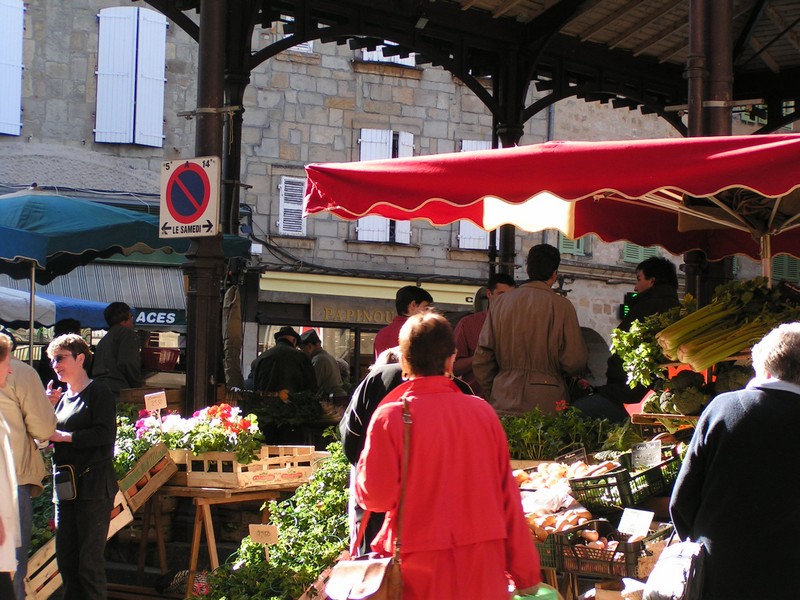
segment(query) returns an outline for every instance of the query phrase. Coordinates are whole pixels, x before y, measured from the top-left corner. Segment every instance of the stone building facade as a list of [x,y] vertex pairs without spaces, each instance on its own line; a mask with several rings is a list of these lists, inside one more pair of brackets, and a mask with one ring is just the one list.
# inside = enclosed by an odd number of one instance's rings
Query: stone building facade
[[[322,214],[288,225],[291,199],[296,203],[297,183],[309,162],[354,161],[363,157],[363,141],[370,132],[392,132],[396,153],[423,155],[457,151],[491,141],[491,115],[472,92],[443,69],[399,64],[340,45],[318,42],[286,51],[255,69],[244,97],[241,218],[255,244],[249,271],[257,274],[245,312],[244,371],[260,349],[271,342],[271,325],[319,326],[325,330],[324,342],[361,369],[371,350],[371,335],[393,312],[394,289],[411,282],[431,289],[443,308],[454,313],[471,311],[474,293],[490,273],[486,250],[464,248],[459,224],[437,228],[419,220],[390,231],[393,241],[374,241],[363,235],[362,225]],[[123,5],[109,0],[70,0],[63,2],[25,3],[20,135],[0,135],[0,183],[13,188],[36,182],[41,185],[132,193],[154,203],[159,190],[161,162],[194,156],[195,121],[185,116],[196,107],[197,43],[170,22],[164,40],[163,141],[161,145],[97,142],[99,23],[102,10]],[[624,294],[633,288],[635,264],[645,251],[622,242],[607,244],[588,238],[576,247],[553,231],[537,233],[519,232],[516,238],[516,279],[525,280],[524,261],[528,248],[543,241],[563,247],[562,283],[597,348],[608,345]],[[526,122],[521,144],[532,144],[550,139],[587,140],[678,137],[677,132],[657,117],[570,98]],[[253,41],[254,52],[282,37],[282,24],[271,30],[256,30]],[[130,10],[155,12],[143,3],[134,3]]]

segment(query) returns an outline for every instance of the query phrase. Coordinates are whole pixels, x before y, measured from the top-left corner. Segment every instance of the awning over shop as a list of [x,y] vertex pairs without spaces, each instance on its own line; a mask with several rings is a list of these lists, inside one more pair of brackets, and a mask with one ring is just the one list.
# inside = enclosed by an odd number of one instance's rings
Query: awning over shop
[[[75,269],[69,273],[58,277],[48,284],[37,286],[37,295],[59,298],[64,312],[57,311],[57,318],[63,318],[62,314],[79,319],[83,325],[95,328],[105,328],[105,323],[102,313],[106,305],[114,301],[126,302],[138,311],[145,309],[152,311],[172,311],[182,315],[185,308],[184,279],[182,269],[137,265],[102,263],[93,263]],[[168,329],[176,332],[186,328],[184,317],[161,319],[155,318],[138,321],[136,328]],[[15,280],[5,275],[0,275],[0,285],[29,292],[29,280]],[[78,317],[73,314],[82,314],[84,318]]]
[[[268,292],[286,292],[312,295],[341,296],[355,298],[368,298],[394,301],[397,290],[406,285],[418,285],[416,280],[403,281],[362,277],[267,271],[261,275],[259,289]],[[454,305],[467,309],[471,308],[476,293],[480,285],[473,286],[438,282],[423,282],[419,284],[433,296],[435,305]]]

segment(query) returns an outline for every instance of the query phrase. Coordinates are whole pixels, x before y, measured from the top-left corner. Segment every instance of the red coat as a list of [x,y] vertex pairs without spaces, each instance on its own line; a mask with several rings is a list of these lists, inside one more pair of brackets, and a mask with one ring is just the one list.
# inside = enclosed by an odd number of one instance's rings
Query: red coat
[[[511,472],[507,442],[503,429],[492,407],[482,399],[462,394],[446,376],[434,376],[412,380],[396,388],[377,409],[369,425],[366,444],[357,466],[356,499],[368,510],[388,513],[382,529],[372,543],[372,549],[384,556],[391,555],[396,533],[396,516],[403,448],[402,395],[407,398],[412,418],[410,455],[401,540],[405,591],[404,598],[433,598],[431,587],[413,580],[418,576],[423,579],[433,574],[438,597],[483,600],[508,598],[503,571],[509,571],[520,589],[535,585],[541,581],[539,559],[532,536],[522,512],[520,493]],[[443,554],[450,557],[425,574],[424,565]],[[499,555],[496,560],[486,562],[492,554]],[[476,556],[481,567],[475,569]],[[465,572],[462,566],[472,564]]]

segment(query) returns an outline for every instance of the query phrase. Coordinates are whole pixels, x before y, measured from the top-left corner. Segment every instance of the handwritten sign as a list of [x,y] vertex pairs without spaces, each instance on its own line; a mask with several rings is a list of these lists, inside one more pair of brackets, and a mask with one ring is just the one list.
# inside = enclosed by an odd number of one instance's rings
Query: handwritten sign
[[555,460],[557,462],[567,464],[572,464],[576,462],[582,462],[586,463],[588,462],[586,450],[582,447],[569,453],[556,457]]
[[655,466],[662,462],[661,455],[661,440],[656,440],[637,444],[632,447],[632,465],[634,470],[640,470]]
[[164,409],[167,407],[167,400],[165,390],[151,393],[144,395],[145,408],[149,411],[154,411]]
[[637,536],[646,536],[649,532],[652,521],[655,513],[651,511],[646,511],[628,508],[625,508],[623,512],[618,529],[619,532],[628,534],[632,537]]
[[265,545],[272,545],[278,543],[278,529],[276,526],[263,524],[249,524],[249,534],[253,542]]

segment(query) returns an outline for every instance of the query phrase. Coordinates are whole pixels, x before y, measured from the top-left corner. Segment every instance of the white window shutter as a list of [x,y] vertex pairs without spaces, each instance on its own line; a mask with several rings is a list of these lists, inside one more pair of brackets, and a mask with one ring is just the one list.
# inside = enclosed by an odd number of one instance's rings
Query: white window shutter
[[383,47],[397,45],[393,43],[385,40],[383,45],[377,47],[375,51],[363,50],[362,53],[362,60],[366,61],[381,62],[387,62],[409,66],[416,66],[415,54],[411,53],[408,57],[401,57],[396,55],[392,56],[385,56],[383,52]]
[[463,139],[461,145],[461,151],[472,151],[492,149],[491,141],[481,140],[475,140]]
[[163,147],[165,71],[165,59],[167,20],[163,14],[144,8],[139,8],[138,26],[135,109],[135,130],[134,143],[148,146]]
[[[391,158],[392,154],[392,130],[365,129],[360,130],[360,142],[359,157],[360,161],[369,160]],[[366,241],[385,242],[389,241],[389,219],[378,216],[367,216],[358,220],[357,227],[357,240]]]
[[306,235],[306,220],[303,216],[303,203],[304,197],[305,179],[282,176],[280,184],[280,206],[279,233],[287,235],[293,235],[302,236]]
[[459,248],[464,249],[472,249],[483,250],[488,249],[489,241],[489,233],[476,225],[470,221],[464,220],[460,220],[458,237],[459,243]]
[[394,238],[393,242],[400,244],[410,244],[411,232],[411,222],[407,220],[405,221],[394,221],[395,227]]
[[0,0],[0,134],[20,135],[21,127],[21,106],[23,58],[24,8],[23,0]]
[[[476,225],[470,221],[464,220],[459,220],[458,246],[462,249],[469,249],[484,250],[488,249],[489,241],[489,233]],[[461,151],[469,151],[491,149],[491,141],[463,139],[461,143]]]
[[414,143],[414,137],[411,133],[400,131],[402,132],[398,132],[398,158],[413,157]]
[[95,142],[131,143],[133,139],[134,105],[136,54],[136,43],[138,19],[138,7],[112,7],[101,10],[99,14],[99,34],[95,136]]

